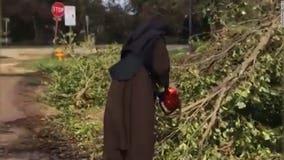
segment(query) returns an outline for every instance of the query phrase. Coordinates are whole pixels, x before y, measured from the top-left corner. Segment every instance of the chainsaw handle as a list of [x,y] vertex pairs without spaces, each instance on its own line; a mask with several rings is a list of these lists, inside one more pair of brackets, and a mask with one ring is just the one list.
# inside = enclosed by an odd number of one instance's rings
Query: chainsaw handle
[[171,111],[166,111],[165,106],[164,106],[162,101],[159,101],[159,104],[161,108],[165,115],[169,115],[173,113],[175,110]]

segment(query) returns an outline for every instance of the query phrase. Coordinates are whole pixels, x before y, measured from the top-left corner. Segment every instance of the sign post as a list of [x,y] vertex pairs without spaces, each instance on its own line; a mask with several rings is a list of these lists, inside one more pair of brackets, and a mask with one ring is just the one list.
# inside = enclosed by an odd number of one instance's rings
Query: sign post
[[87,15],[85,16],[86,26],[86,33],[88,37],[89,34],[89,16]]
[[53,20],[55,20],[55,33],[54,38],[56,42],[58,27],[58,22],[62,20],[62,16],[64,15],[64,4],[60,2],[56,2],[52,5],[51,10],[51,12],[53,16]]

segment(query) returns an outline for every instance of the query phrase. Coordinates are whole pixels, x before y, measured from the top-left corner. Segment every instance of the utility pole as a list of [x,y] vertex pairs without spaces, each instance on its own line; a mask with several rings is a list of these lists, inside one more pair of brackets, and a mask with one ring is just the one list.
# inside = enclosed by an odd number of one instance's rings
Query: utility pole
[[189,49],[189,53],[192,53],[192,45],[191,41],[192,31],[192,0],[188,0],[189,2],[189,4],[188,8],[189,6],[188,13],[188,28],[189,26],[188,30],[188,34],[189,38],[188,36],[189,42],[188,40]]

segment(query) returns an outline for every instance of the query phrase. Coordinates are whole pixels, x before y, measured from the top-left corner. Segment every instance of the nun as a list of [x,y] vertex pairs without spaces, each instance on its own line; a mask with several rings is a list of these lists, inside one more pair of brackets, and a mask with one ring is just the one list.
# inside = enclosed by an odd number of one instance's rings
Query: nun
[[110,67],[109,72],[112,79],[110,87],[108,92],[106,106],[104,116],[104,139],[103,160],[152,160],[154,156],[154,149],[155,137],[154,133],[155,115],[155,101],[158,94],[162,95],[169,86],[170,61],[165,41],[165,37],[169,32],[169,28],[164,19],[160,16],[153,16],[151,17],[147,17],[139,27],[129,37],[123,46],[120,59],[117,63]]

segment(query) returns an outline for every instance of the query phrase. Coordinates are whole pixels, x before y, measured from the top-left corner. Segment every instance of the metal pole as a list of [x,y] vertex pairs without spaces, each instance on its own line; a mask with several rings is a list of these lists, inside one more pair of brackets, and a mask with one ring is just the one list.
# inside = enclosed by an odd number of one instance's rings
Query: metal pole
[[192,0],[189,0],[189,4],[188,17],[188,28],[189,26],[188,30],[188,34],[189,38],[188,36],[189,39],[188,43],[189,47],[189,53],[192,53],[192,45],[191,41],[192,29]]
[[3,18],[5,25],[4,32],[3,36],[5,37],[5,43],[7,46],[8,42],[8,30],[9,32],[8,28],[8,24],[10,20],[9,18]]
[[9,20],[5,19],[5,31],[6,35],[8,31],[8,21]]
[[87,15],[85,16],[86,24],[86,32],[88,36],[89,34],[89,16]]
[[56,45],[57,38],[58,26],[58,19],[55,19],[55,23],[54,36],[54,44]]
[[7,19],[6,18],[5,24],[5,28],[6,36],[5,34],[6,45],[8,45],[8,24],[9,20]]
[[73,33],[72,28],[73,27],[69,26],[69,44],[71,47],[72,41],[71,42],[72,37],[72,31]]

